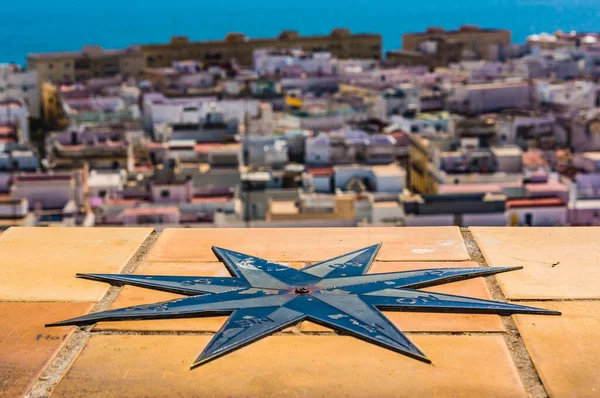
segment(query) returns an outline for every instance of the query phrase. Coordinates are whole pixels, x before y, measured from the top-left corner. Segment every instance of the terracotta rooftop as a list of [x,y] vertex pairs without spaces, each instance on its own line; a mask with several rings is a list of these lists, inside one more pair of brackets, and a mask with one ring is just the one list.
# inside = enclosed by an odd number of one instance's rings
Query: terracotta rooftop
[[228,202],[232,199],[232,195],[223,195],[219,196],[205,196],[203,197],[199,196],[192,198],[191,203],[223,203]]
[[135,208],[129,208],[124,210],[123,213],[125,215],[150,215],[177,214],[179,213],[179,209],[175,207],[139,207]]
[[525,166],[534,167],[534,166],[541,167],[548,167],[548,163],[543,158],[540,153],[534,152],[524,152],[523,155],[523,163]]
[[509,209],[519,208],[540,207],[561,207],[567,205],[561,199],[557,198],[523,198],[525,199],[506,200],[506,207]]
[[333,175],[333,167],[329,166],[324,166],[326,167],[311,167],[306,169],[307,173],[314,175],[312,176],[320,177],[324,177]]
[[43,174],[27,174],[15,176],[14,179],[15,182],[29,182],[50,181],[69,181],[74,178],[70,175],[65,175]]
[[[160,235],[149,228],[11,228],[0,235],[0,396],[63,397],[185,396],[218,397],[534,397],[596,397],[600,388],[600,291],[599,228],[439,227],[403,228],[191,229],[165,229]],[[385,273],[421,269],[506,266],[521,266],[520,270],[422,289],[427,292],[446,293],[534,306],[563,312],[560,316],[521,315],[512,316],[439,313],[383,312],[390,322],[398,326],[434,363],[426,364],[310,322],[302,322],[195,369],[188,367],[225,321],[226,317],[114,322],[104,322],[78,330],[74,327],[45,328],[45,324],[102,310],[174,299],[182,296],[129,286],[121,287],[75,278],[75,273],[108,273],[228,277],[229,273],[210,250],[213,245],[275,261],[297,268],[374,244],[383,243],[368,273]]]
[[194,150],[199,153],[207,153],[214,150],[224,150],[222,151],[231,150],[238,150],[242,147],[240,143],[201,143],[194,145]]

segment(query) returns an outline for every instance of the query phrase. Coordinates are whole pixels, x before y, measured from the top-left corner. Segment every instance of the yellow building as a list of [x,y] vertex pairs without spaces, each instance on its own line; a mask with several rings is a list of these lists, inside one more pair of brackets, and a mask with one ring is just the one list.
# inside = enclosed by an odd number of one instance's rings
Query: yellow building
[[65,117],[57,87],[53,84],[49,82],[44,82],[41,86],[42,107],[43,121],[45,126],[50,129],[56,129],[58,130],[66,127],[67,121]]
[[408,136],[410,143],[409,166],[408,174],[409,178],[409,189],[413,192],[424,194],[435,194],[438,190],[438,183],[433,172],[430,164],[431,142],[427,139],[414,134]]
[[511,35],[510,31],[501,29],[483,29],[476,26],[468,25],[463,25],[457,30],[453,30],[447,31],[439,27],[429,27],[425,32],[404,34],[402,38],[402,49],[405,51],[418,51],[419,45],[425,41],[440,40],[463,45],[465,50],[470,51],[479,58],[484,59],[488,59],[490,55],[490,46],[495,45],[502,46],[511,44]]

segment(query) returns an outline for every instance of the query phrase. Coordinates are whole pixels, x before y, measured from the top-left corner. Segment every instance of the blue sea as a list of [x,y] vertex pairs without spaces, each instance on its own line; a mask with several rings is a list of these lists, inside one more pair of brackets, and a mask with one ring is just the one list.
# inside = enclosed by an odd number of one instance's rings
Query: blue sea
[[188,35],[192,40],[221,39],[229,32],[242,32],[251,37],[271,37],[286,29],[298,30],[302,34],[326,34],[336,27],[348,27],[354,32],[377,32],[383,35],[385,50],[400,48],[402,33],[423,30],[428,26],[441,26],[451,30],[462,24],[476,24],[482,27],[506,28],[513,31],[513,42],[523,42],[527,35],[544,31],[600,31],[600,0],[430,0],[426,1],[376,0],[211,0],[117,0],[92,1],[78,0],[1,0],[0,8],[0,62],[25,63],[26,53],[79,49],[86,44],[98,44],[108,48],[121,48],[131,44],[167,42],[172,35]]

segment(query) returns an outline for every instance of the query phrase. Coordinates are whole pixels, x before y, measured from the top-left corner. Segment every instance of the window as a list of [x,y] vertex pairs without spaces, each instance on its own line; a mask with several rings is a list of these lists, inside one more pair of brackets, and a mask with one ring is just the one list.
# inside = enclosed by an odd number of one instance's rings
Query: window
[[64,68],[68,68],[67,69],[71,67],[71,64],[68,62],[64,64]]
[[48,69],[53,69],[54,67],[55,66],[51,63],[48,64]]
[[170,191],[166,189],[165,190],[161,190],[160,197],[161,195],[161,198],[165,199],[170,197]]

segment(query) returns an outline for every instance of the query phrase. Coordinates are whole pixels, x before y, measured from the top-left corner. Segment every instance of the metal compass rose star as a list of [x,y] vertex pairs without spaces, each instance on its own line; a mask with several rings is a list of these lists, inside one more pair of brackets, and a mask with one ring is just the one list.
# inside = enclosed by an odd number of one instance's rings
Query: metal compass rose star
[[226,323],[215,335],[194,363],[192,368],[224,355],[303,320],[309,320],[366,341],[428,363],[429,359],[400,331],[382,314],[380,310],[395,311],[494,314],[502,315],[529,314],[560,315],[559,312],[507,303],[422,291],[416,289],[515,270],[523,267],[485,268],[446,268],[375,274],[366,274],[381,245],[378,244],[297,270],[274,262],[213,246],[214,253],[227,267],[233,277],[212,277],[156,276],[113,274],[78,274],[79,277],[121,285],[130,285],[185,295],[189,297],[154,304],[134,306],[95,313],[52,324],[47,326],[86,325],[102,321],[112,321],[203,317],[222,315],[230,315]]

